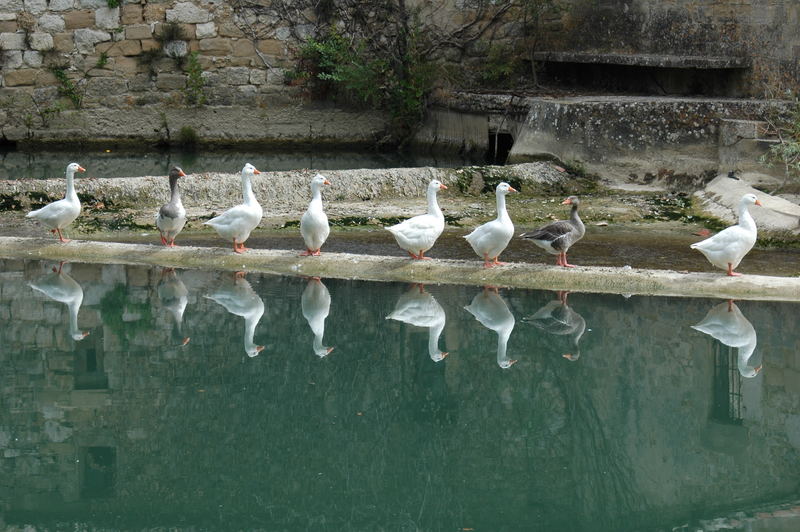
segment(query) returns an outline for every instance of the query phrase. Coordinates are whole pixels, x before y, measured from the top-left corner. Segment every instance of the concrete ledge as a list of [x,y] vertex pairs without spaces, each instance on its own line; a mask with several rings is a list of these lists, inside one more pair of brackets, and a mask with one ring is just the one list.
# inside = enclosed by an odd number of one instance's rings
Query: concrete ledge
[[664,54],[618,53],[568,52],[548,51],[534,52],[534,59],[540,61],[623,65],[641,67],[678,68],[701,69],[741,69],[750,67],[750,61],[748,57],[725,56],[705,56]]
[[680,273],[671,271],[631,269],[603,267],[579,267],[568,269],[540,264],[517,263],[488,270],[483,269],[481,261],[438,260],[420,261],[396,257],[325,253],[319,257],[299,257],[296,251],[254,250],[238,256],[228,249],[191,247],[165,248],[160,246],[77,240],[64,245],[50,239],[0,237],[0,257],[5,258],[126,264],[197,269],[240,270],[285,275],[300,275],[359,280],[472,285],[491,285],[503,287],[575,291],[582,292],[761,300],[800,301],[800,278],[791,278],[748,275],[731,279],[722,273]]

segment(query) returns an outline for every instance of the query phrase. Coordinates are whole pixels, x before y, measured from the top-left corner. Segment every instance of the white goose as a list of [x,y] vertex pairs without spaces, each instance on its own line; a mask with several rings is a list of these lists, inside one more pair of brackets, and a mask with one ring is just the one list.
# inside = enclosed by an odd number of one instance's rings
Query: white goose
[[312,198],[308,208],[301,218],[300,223],[300,231],[306,246],[306,251],[300,254],[303,256],[308,256],[312,255],[317,256],[321,254],[320,248],[324,243],[329,235],[330,229],[328,219],[323,209],[321,190],[323,185],[330,185],[330,182],[322,174],[316,174],[311,182]]
[[232,314],[243,317],[245,321],[244,334],[244,346],[246,354],[250,357],[255,357],[264,349],[264,345],[256,345],[253,341],[255,329],[264,312],[264,304],[260,297],[256,294],[242,272],[236,272],[232,286],[224,284],[213,293],[204,297],[212,300],[221,305]]
[[74,187],[74,176],[75,172],[85,172],[85,169],[77,163],[70,163],[66,168],[66,193],[63,199],[53,202],[41,208],[27,213],[26,217],[38,220],[50,229],[53,234],[57,233],[60,241],[66,243],[70,240],[63,238],[61,230],[71,223],[77,218],[81,211],[81,205]]
[[[176,328],[179,335],[181,335],[183,315],[188,302],[188,290],[173,268],[164,268],[161,274],[161,278],[157,288],[157,292],[162,306],[173,316]],[[183,337],[182,341],[182,345],[186,345],[190,342],[190,337]]]
[[335,347],[325,347],[322,343],[325,327],[325,321],[329,313],[331,300],[329,291],[319,278],[311,278],[301,296],[301,305],[302,313],[311,328],[314,338],[312,346],[314,352],[318,357],[323,358],[333,351]]
[[478,256],[484,259],[484,268],[490,268],[497,265],[506,264],[498,261],[498,257],[507,246],[514,234],[514,226],[507,212],[505,198],[508,193],[517,191],[507,183],[502,182],[497,185],[496,190],[497,218],[478,227],[469,234],[464,236]]
[[507,358],[507,343],[515,325],[515,318],[504,301],[495,288],[486,287],[474,297],[470,305],[464,308],[478,320],[483,326],[496,332],[498,336],[497,347],[497,364],[503,369],[507,369],[518,361],[515,359]]
[[690,249],[696,249],[705,255],[711,264],[726,271],[728,276],[740,276],[741,274],[733,271],[738,265],[746,254],[751,250],[757,240],[757,230],[755,222],[749,212],[749,205],[762,205],[754,194],[745,194],[741,199],[738,209],[738,224],[727,228],[716,234],[702,241],[690,245]]
[[424,290],[424,286],[420,284],[412,287],[398,299],[394,311],[385,319],[392,319],[418,327],[429,328],[428,349],[429,355],[434,362],[439,362],[448,356],[448,352],[441,351],[438,346],[440,337],[445,325],[446,317],[444,310],[431,294]]
[[263,215],[263,210],[253,193],[251,179],[254,174],[261,174],[254,166],[248,163],[243,168],[241,172],[242,192],[244,202],[226,211],[222,214],[203,223],[213,227],[221,237],[233,240],[233,250],[237,253],[241,253],[249,249],[244,247],[244,243],[254,228],[258,226]]
[[77,322],[79,310],[84,296],[81,286],[70,276],[65,272],[62,271],[63,265],[63,261],[57,269],[53,267],[53,272],[42,277],[34,282],[29,283],[29,286],[35,290],[56,301],[67,305],[69,316],[69,335],[76,341],[80,341],[90,334],[79,330]]
[[748,364],[757,344],[757,338],[755,330],[752,325],[744,316],[739,309],[732,301],[714,306],[701,321],[692,328],[708,335],[726,345],[738,349],[738,370],[743,377],[750,378],[754,377],[762,370],[762,365],[754,366]]
[[530,323],[542,330],[552,335],[567,336],[574,347],[571,353],[566,353],[561,356],[572,362],[579,360],[580,355],[579,342],[586,329],[586,323],[583,317],[568,306],[567,301],[568,291],[559,291],[557,300],[550,301],[531,316],[523,318],[523,322]]
[[437,191],[448,188],[437,180],[432,180],[427,187],[427,198],[428,210],[426,214],[416,216],[386,229],[393,234],[399,246],[408,252],[413,259],[429,259],[424,255],[434,244],[443,231],[445,224],[444,216],[437,202]]

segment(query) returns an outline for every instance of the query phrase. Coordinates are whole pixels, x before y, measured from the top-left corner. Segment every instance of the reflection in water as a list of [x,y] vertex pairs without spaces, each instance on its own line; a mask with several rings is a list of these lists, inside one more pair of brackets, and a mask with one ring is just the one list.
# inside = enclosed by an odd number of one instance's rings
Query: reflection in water
[[325,326],[325,321],[329,313],[331,300],[329,291],[319,278],[311,278],[303,292],[301,298],[301,305],[302,313],[306,320],[314,335],[313,346],[313,350],[316,355],[321,358],[325,357],[333,351],[335,347],[326,347],[322,344]]
[[67,305],[69,316],[69,333],[72,338],[77,341],[81,340],[86,337],[89,333],[80,331],[77,324],[78,314],[84,295],[81,286],[63,270],[64,263],[60,263],[58,268],[54,267],[52,272],[37,279],[36,281],[29,283],[30,287],[42,293],[51,299]]
[[431,358],[434,362],[438,362],[447,357],[448,353],[440,350],[438,346],[440,336],[445,326],[446,318],[444,310],[432,295],[425,290],[424,285],[420,284],[413,286],[399,298],[392,313],[385,318],[391,319],[412,325],[429,329],[428,351]]
[[508,358],[506,354],[508,341],[515,324],[515,320],[507,305],[496,288],[485,287],[482,291],[475,296],[469,306],[463,307],[484,326],[496,332],[498,336],[497,351],[497,364],[504,369],[508,368],[517,362],[517,360]]
[[692,328],[707,334],[727,346],[738,348],[738,355],[737,364],[739,372],[743,377],[750,378],[755,377],[762,368],[762,364],[754,365],[750,361],[757,344],[757,338],[755,330],[750,322],[746,319],[737,306],[731,301],[714,306],[699,323]]
[[190,337],[182,337],[182,331],[183,315],[188,302],[188,290],[173,268],[164,268],[161,273],[161,277],[157,289],[158,296],[161,304],[173,317],[177,335],[182,338],[181,342],[184,346],[190,341]]
[[522,322],[531,323],[540,329],[550,334],[568,337],[574,348],[571,353],[564,353],[563,357],[571,361],[577,361],[580,356],[579,342],[586,328],[586,323],[582,316],[567,305],[567,297],[569,292],[559,290],[557,300],[550,301],[531,316],[523,318]]
[[232,314],[243,317],[245,321],[244,332],[244,346],[246,354],[251,357],[255,357],[264,349],[264,345],[256,345],[253,341],[255,329],[264,312],[264,303],[252,288],[250,284],[244,277],[244,272],[237,272],[232,283],[226,281],[211,294],[204,297],[212,300],[221,305]]

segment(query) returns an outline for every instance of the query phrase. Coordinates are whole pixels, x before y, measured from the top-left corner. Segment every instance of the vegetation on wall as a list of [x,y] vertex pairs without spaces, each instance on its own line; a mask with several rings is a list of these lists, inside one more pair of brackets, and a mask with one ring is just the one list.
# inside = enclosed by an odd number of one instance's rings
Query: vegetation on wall
[[773,135],[777,141],[770,148],[767,153],[762,156],[761,161],[770,165],[777,165],[783,168],[784,174],[784,182],[780,188],[784,188],[791,183],[800,183],[800,99],[796,97],[790,113],[781,115],[777,112],[772,112],[766,119],[768,126],[767,133]]
[[203,70],[198,58],[198,52],[194,51],[188,55],[186,68],[187,78],[187,85],[184,91],[187,103],[194,106],[202,106],[206,100],[204,89],[205,82],[202,76]]

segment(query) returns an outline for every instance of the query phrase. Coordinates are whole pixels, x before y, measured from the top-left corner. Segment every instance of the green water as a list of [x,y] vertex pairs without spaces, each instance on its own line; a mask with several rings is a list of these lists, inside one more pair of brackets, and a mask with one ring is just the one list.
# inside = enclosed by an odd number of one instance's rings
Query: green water
[[[229,273],[67,263],[59,275],[43,262],[0,261],[0,524],[44,530],[176,528],[182,530],[361,530],[590,531],[665,530],[703,518],[797,497],[800,468],[800,331],[795,327],[798,304],[690,299],[571,294],[562,301],[555,292],[389,284],[249,275],[239,280]],[[732,347],[691,326],[700,324],[728,342]]]

